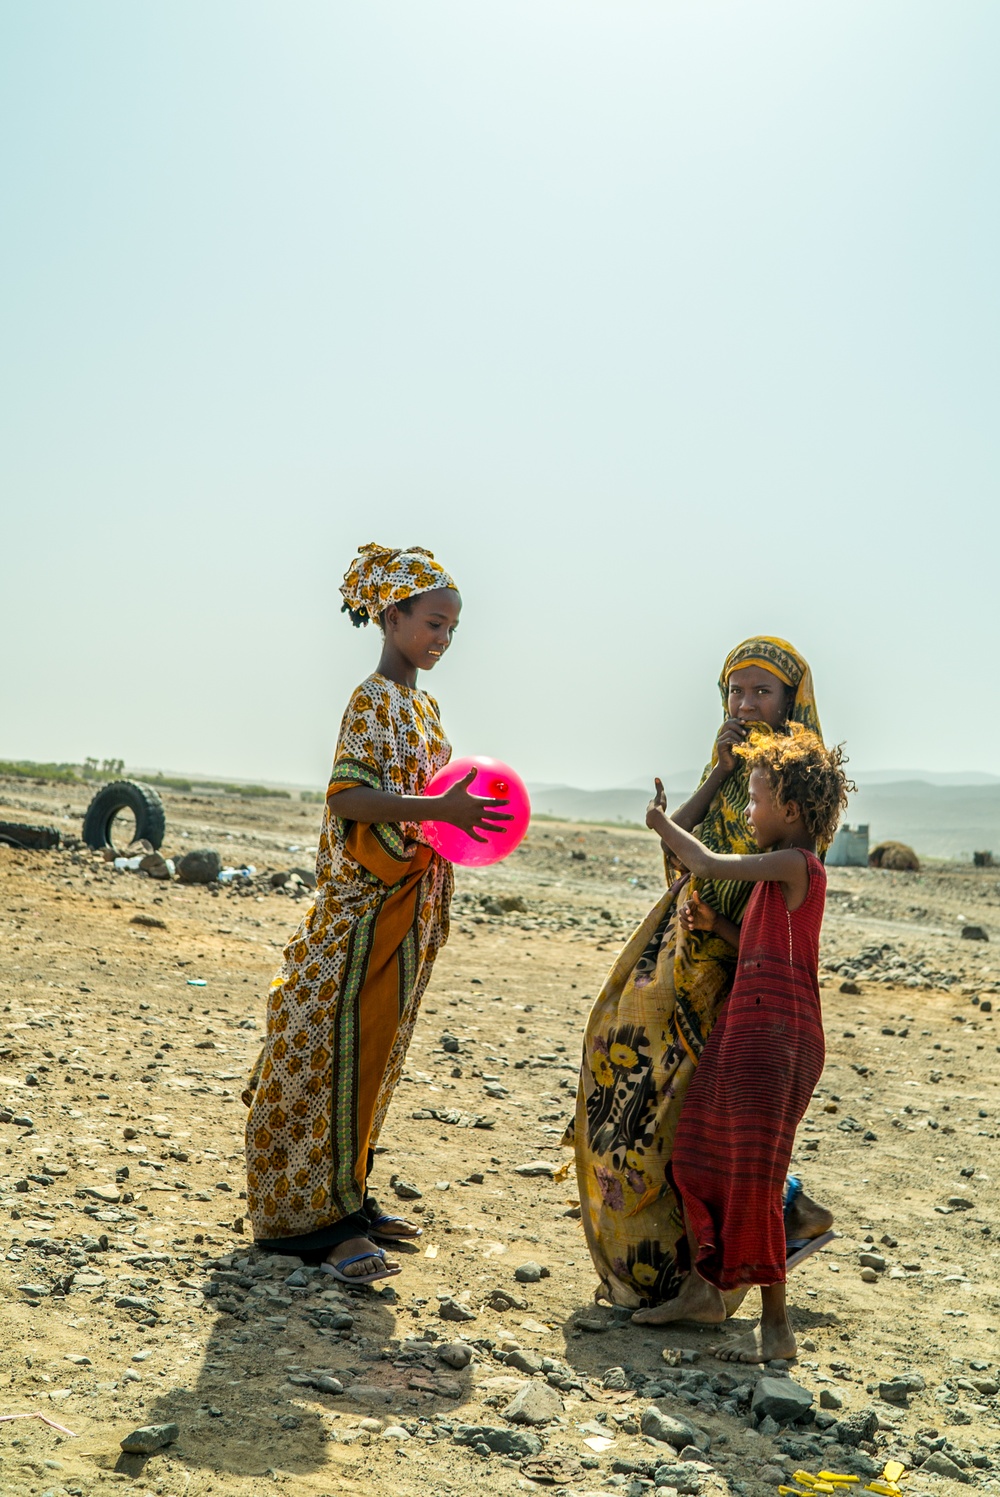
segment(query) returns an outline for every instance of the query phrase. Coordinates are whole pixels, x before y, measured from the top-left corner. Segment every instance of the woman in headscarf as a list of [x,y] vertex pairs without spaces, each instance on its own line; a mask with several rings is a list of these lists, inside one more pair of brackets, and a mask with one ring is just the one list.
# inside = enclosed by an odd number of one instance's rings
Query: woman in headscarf
[[[682,1213],[668,1177],[672,1143],[688,1084],[736,973],[738,929],[752,889],[750,884],[689,879],[665,846],[669,889],[631,937],[612,968],[588,1018],[575,1119],[565,1138],[575,1149],[583,1227],[600,1282],[596,1297],[629,1307],[656,1305],[674,1298],[689,1267]],[[760,636],[743,642],[727,657],[719,683],[725,717],[699,788],[674,819],[715,852],[737,854],[757,851],[746,813],[749,795],[747,762],[732,753],[752,723],[766,723],[779,732],[794,721],[821,735],[809,665],[785,640]],[[786,1211],[791,1263],[799,1261],[833,1222],[830,1214],[803,1195],[798,1181],[790,1181]],[[731,1312],[743,1294],[737,1290],[727,1302]]]
[[503,829],[502,802],[468,794],[474,771],[441,797],[422,794],[451,756],[435,700],[416,685],[418,670],[431,670],[450,646],[462,604],[455,583],[430,553],[416,546],[399,552],[372,544],[361,548],[343,581],[344,609],[357,627],[375,622],[383,634],[379,667],[353,693],[342,721],[319,842],[315,899],[288,945],[268,999],[266,1040],[243,1098],[250,1109],[246,1132],[248,1206],[257,1245],[317,1263],[345,1283],[366,1284],[400,1271],[378,1244],[419,1236],[419,1229],[382,1211],[366,1188],[375,1144],[399,1077],[419,1007],[437,953],[447,939],[453,868],[421,840],[422,821],[449,821],[480,841],[483,829]]

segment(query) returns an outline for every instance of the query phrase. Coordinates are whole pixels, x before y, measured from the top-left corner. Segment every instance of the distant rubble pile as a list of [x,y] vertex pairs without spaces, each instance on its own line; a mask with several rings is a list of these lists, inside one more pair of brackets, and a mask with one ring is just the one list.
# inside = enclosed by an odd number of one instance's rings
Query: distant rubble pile
[[[963,980],[959,974],[934,969],[921,955],[904,957],[890,941],[866,946],[848,959],[823,962],[822,972],[828,976],[838,975],[849,981],[856,981],[860,978],[873,983],[901,985],[909,988],[930,989],[935,988],[949,990],[963,985]],[[979,991],[1000,992],[1000,980],[979,985]]]
[[890,870],[920,872],[920,862],[914,849],[901,842],[889,840],[878,844],[871,851],[868,858],[869,867]]

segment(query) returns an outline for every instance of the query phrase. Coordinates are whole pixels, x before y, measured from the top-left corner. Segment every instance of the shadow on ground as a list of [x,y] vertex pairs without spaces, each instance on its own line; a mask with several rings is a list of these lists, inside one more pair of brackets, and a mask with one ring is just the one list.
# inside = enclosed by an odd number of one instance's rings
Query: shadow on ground
[[[250,1477],[285,1473],[302,1477],[345,1459],[344,1433],[366,1435],[358,1429],[363,1418],[410,1418],[419,1413],[441,1415],[469,1397],[469,1373],[443,1366],[430,1350],[401,1344],[416,1335],[398,1311],[392,1286],[350,1292],[317,1269],[305,1268],[306,1288],[288,1288],[283,1281],[299,1260],[267,1258],[250,1250],[248,1270],[271,1267],[270,1285],[281,1285],[283,1303],[253,1288],[241,1302],[231,1298],[229,1313],[216,1313],[196,1380],[168,1389],[147,1405],[138,1424],[177,1424],[179,1433],[168,1454],[184,1466]],[[154,1457],[122,1454],[116,1468],[135,1478]]]

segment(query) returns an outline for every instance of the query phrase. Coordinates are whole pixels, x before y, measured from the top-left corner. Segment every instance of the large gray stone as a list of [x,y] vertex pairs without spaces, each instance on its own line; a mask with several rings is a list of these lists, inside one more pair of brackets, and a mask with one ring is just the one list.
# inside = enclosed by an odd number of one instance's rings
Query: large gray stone
[[218,852],[213,849],[196,849],[185,854],[176,865],[176,873],[182,883],[208,885],[216,880],[222,868],[222,863]]
[[710,1436],[686,1420],[665,1413],[654,1406],[648,1406],[642,1413],[640,1422],[641,1432],[660,1442],[671,1445],[676,1451],[690,1444],[702,1450],[708,1450],[710,1446]]
[[971,1477],[951,1459],[941,1451],[934,1451],[919,1468],[921,1474],[930,1473],[947,1477],[960,1482],[967,1483],[971,1481]]
[[559,1417],[564,1407],[562,1398],[548,1383],[532,1382],[520,1388],[503,1411],[504,1417],[514,1423],[541,1425]]
[[530,1376],[542,1371],[543,1358],[540,1353],[529,1349],[516,1348],[503,1358],[504,1364]]
[[548,1271],[541,1265],[533,1261],[528,1261],[518,1266],[514,1271],[514,1279],[520,1283],[537,1283],[543,1278],[548,1276]]
[[543,1447],[541,1439],[531,1431],[517,1431],[498,1427],[460,1424],[452,1431],[455,1444],[473,1446],[481,1442],[486,1444],[494,1453],[513,1456],[520,1459],[540,1454]]
[[440,1302],[438,1311],[439,1317],[445,1320],[456,1322],[465,1322],[472,1321],[477,1318],[475,1313],[449,1296]]
[[127,1453],[150,1454],[171,1444],[177,1440],[180,1430],[176,1423],[166,1423],[138,1428],[122,1439],[120,1443],[121,1449]]
[[697,1494],[701,1492],[705,1476],[709,1474],[710,1469],[702,1463],[684,1462],[666,1463],[656,1468],[653,1479],[657,1488],[672,1488],[679,1494]]
[[770,1416],[779,1426],[792,1423],[804,1416],[812,1407],[814,1395],[789,1377],[762,1377],[758,1382],[753,1395],[751,1409],[759,1422]]
[[438,1348],[437,1355],[439,1359],[456,1370],[462,1370],[470,1364],[473,1354],[473,1349],[468,1344],[461,1342],[453,1342]]
[[853,1447],[859,1446],[862,1441],[871,1441],[878,1428],[878,1415],[874,1409],[868,1408],[845,1416],[830,1430],[840,1444]]

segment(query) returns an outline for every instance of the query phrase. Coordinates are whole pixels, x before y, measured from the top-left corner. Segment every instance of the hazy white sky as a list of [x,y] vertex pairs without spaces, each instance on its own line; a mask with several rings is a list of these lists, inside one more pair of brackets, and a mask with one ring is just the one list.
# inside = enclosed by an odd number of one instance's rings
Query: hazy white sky
[[997,191],[1000,11],[994,0],[755,1],[489,0],[168,4],[11,0],[0,13],[0,484],[2,515],[0,757],[122,756],[130,763],[324,784],[346,695],[377,659],[378,641],[340,616],[337,585],[358,543],[430,545],[459,579],[466,606],[455,649],[430,679],[457,751],[496,753],[535,779],[602,786],[703,763],[719,717],[714,682],[727,649],[758,630],[788,636],[812,661],[827,738],[846,738],[856,765],[1000,770],[1000,693],[996,692],[1000,198]]

